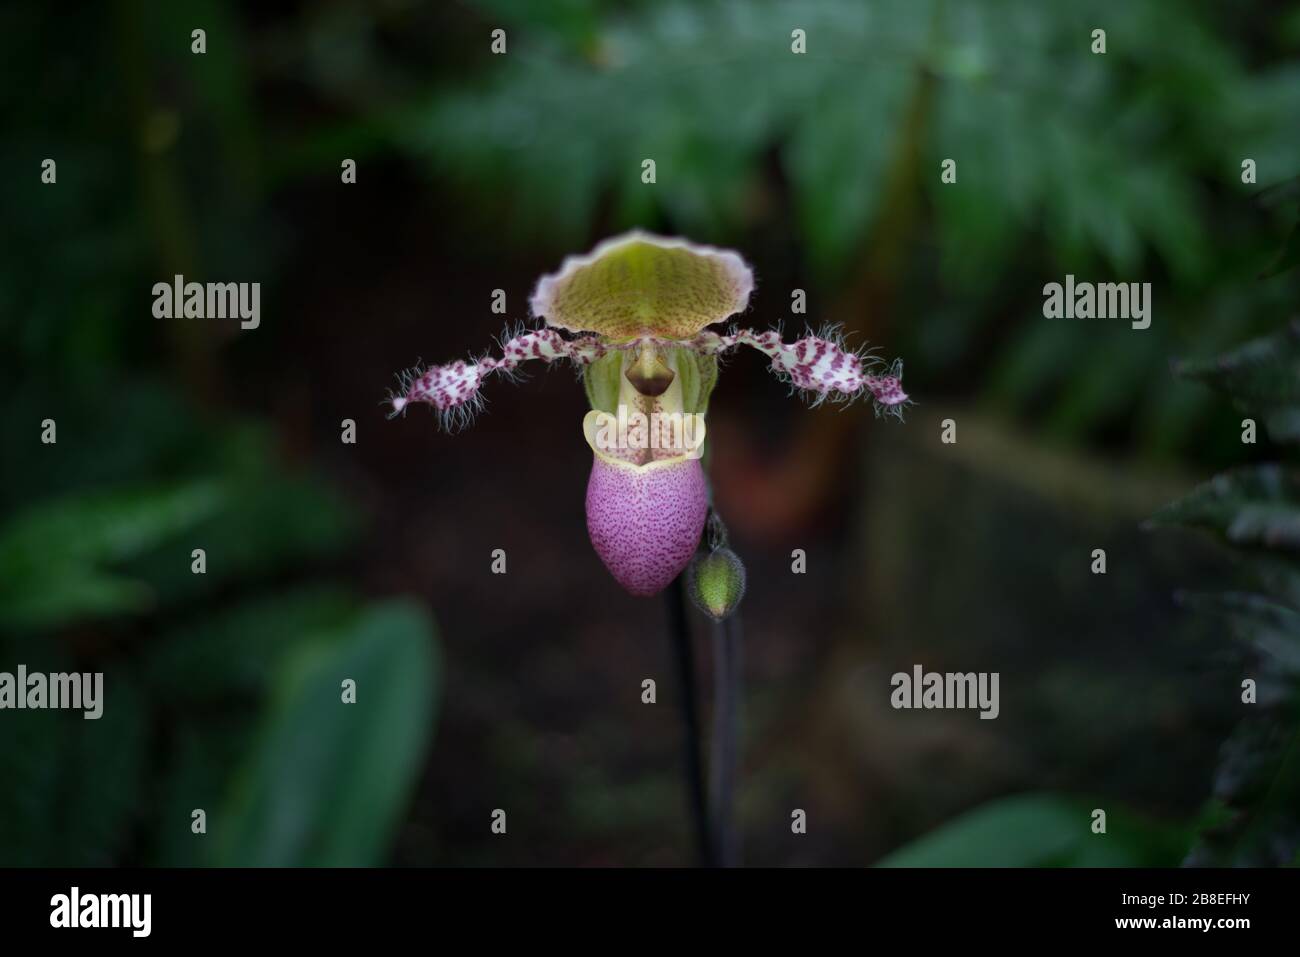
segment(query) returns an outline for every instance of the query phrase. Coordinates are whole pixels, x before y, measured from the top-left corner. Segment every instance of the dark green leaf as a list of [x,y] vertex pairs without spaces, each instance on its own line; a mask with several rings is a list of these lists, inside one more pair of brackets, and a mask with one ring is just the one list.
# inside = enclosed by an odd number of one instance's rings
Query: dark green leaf
[[[209,815],[209,829],[215,839],[217,864],[254,866],[363,866],[381,863],[420,768],[430,733],[437,679],[431,624],[419,610],[405,603],[389,603],[368,611],[337,637],[314,643],[293,656],[277,677],[271,708],[255,751],[242,770],[233,795],[217,814]],[[342,681],[356,681],[356,704],[341,702]]]
[[357,612],[357,602],[341,590],[316,586],[245,601],[234,607],[173,628],[160,637],[145,660],[143,675],[157,701],[177,707],[226,700],[260,700],[285,654],[305,642],[315,641],[347,625]]
[[[1176,863],[1184,839],[1180,830],[1138,820],[1112,802],[1092,804],[1079,799],[1044,793],[1019,795],[992,801],[960,816],[882,859],[878,866],[893,867],[1169,866]],[[1092,833],[1092,809],[1099,806],[1107,812],[1106,834]]]
[[1237,547],[1278,549],[1291,553],[1300,552],[1300,478],[1280,466],[1271,464],[1241,468],[1219,475],[1199,486],[1183,498],[1164,507],[1152,517],[1151,524],[1200,528],[1216,533],[1229,543]]
[[1297,223],[1290,232],[1282,248],[1274,262],[1261,274],[1261,278],[1270,278],[1289,271],[1300,264],[1300,223]]
[[[102,714],[98,719],[86,719],[80,710],[47,710],[5,711],[0,721],[5,731],[0,736],[0,860],[0,866],[82,867],[112,865],[130,842],[139,811],[139,801],[148,747],[145,707],[129,674],[119,669],[105,672],[102,689]],[[12,671],[17,661],[26,664],[30,672],[69,672],[75,669],[65,658],[35,652],[12,660],[6,655],[5,670]]]
[[1203,360],[1184,360],[1174,365],[1174,373],[1202,381],[1245,407],[1266,414],[1265,425],[1272,437],[1279,441],[1293,441],[1300,437],[1297,427],[1297,416],[1300,412],[1300,320],[1292,322],[1281,332],[1249,342],[1215,359]]
[[1293,863],[1300,844],[1300,731],[1295,730],[1296,714],[1284,715],[1280,721],[1274,715],[1258,714],[1244,720],[1224,746],[1214,782],[1216,821],[1204,830],[1186,863],[1196,866],[1281,866]]
[[223,505],[223,490],[214,482],[197,482],[167,486],[75,494],[24,510],[0,532],[0,624],[13,628],[48,628],[81,618],[144,610],[154,597],[150,588],[133,577],[110,574],[106,566],[119,565],[185,530],[194,528]]

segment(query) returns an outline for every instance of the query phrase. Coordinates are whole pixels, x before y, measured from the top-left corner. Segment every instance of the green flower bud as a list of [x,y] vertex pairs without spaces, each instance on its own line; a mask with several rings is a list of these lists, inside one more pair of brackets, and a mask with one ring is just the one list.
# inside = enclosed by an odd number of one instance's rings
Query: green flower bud
[[709,552],[698,552],[687,570],[687,593],[698,608],[715,621],[722,621],[734,613],[743,598],[746,585],[746,572],[742,560],[729,548],[722,547]]

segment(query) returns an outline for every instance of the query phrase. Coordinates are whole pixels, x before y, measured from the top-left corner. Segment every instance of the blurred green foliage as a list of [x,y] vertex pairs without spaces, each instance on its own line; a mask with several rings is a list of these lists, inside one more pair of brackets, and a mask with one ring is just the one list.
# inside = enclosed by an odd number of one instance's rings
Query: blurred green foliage
[[[41,98],[67,107],[54,139],[33,100],[19,100],[2,160],[11,183],[44,154],[72,154],[57,191],[24,189],[6,205],[14,228],[7,238],[0,329],[19,345],[10,358],[78,375],[158,347],[110,319],[129,304],[121,277],[150,252],[174,267],[202,258],[239,274],[270,279],[289,239],[264,214],[267,192],[334,171],[338,156],[404,156],[428,174],[435,203],[468,250],[543,250],[547,260],[634,224],[736,245],[754,258],[789,260],[789,279],[811,289],[812,321],[841,320],[907,358],[914,394],[936,396],[971,387],[991,409],[1024,420],[1057,442],[1121,442],[1150,457],[1229,461],[1223,411],[1204,393],[1154,374],[1168,355],[1220,348],[1269,327],[1300,298],[1300,272],[1272,272],[1296,251],[1296,214],[1287,202],[1254,202],[1300,172],[1300,18],[1262,0],[1233,6],[1154,0],[1045,5],[1027,0],[807,0],[715,0],[669,4],[474,0],[430,12],[408,4],[335,0],[262,24],[218,4],[120,4],[68,25],[28,8],[4,13],[11,62],[46,79]],[[1042,321],[1041,286],[1070,272],[1095,280],[1153,281],[1156,321],[1141,335],[1097,323]],[[110,84],[86,92],[73,65],[42,69],[41,49],[84,48]],[[307,118],[251,91],[289,83],[316,106]],[[198,58],[173,41],[198,16],[210,25],[212,53]],[[847,297],[853,285],[883,269],[893,293],[858,302]],[[789,301],[760,287],[756,308],[775,320]],[[489,32],[507,30],[508,54],[492,55]],[[1259,185],[1241,183],[1243,158],[1256,160]],[[958,160],[957,184],[940,182],[943,159]],[[644,157],[657,160],[656,186],[640,182]],[[1107,53],[1091,53],[1091,30],[1107,29]],[[790,53],[792,29],[807,32],[807,53]],[[116,186],[140,181],[141,203]]]
[[194,483],[170,487],[86,492],[39,504],[20,512],[0,536],[0,625],[19,628],[50,627],[67,624],[82,618],[145,610],[150,603],[151,594],[145,583],[108,573],[107,568],[146,552],[217,511],[222,501],[214,486]]
[[[364,518],[331,483],[285,456],[282,436],[230,408],[233,343],[216,331],[148,322],[151,283],[174,272],[232,274],[273,289],[281,243],[269,225],[260,157],[269,133],[250,92],[257,81],[239,11],[219,3],[155,4],[126,0],[67,17],[33,4],[0,10],[0,54],[29,81],[5,92],[6,135],[0,153],[6,224],[0,239],[0,421],[7,449],[0,475],[0,670],[105,672],[103,717],[85,721],[79,712],[6,711],[0,731],[0,865],[381,864],[387,859],[432,737],[439,683],[434,625],[420,607],[404,600],[369,602],[341,581]],[[209,30],[209,54],[191,56],[188,37],[195,22]],[[45,157],[58,158],[56,187],[29,174]],[[343,680],[358,682],[356,705],[341,702]],[[206,811],[207,834],[192,833],[192,810]],[[205,549],[206,574],[191,572],[193,548]],[[44,419],[56,422],[57,442],[40,442]]]
[[[1187,861],[1192,864],[1220,866],[1275,866],[1300,864],[1300,475],[1290,464],[1267,463],[1243,466],[1217,476],[1153,516],[1153,525],[1200,529],[1216,536],[1239,557],[1245,586],[1240,590],[1183,595],[1187,609],[1223,622],[1233,642],[1232,657],[1255,686],[1249,700],[1243,686],[1241,722],[1223,746],[1204,828]],[[1300,322],[1293,322],[1280,332],[1248,343],[1216,359],[1179,362],[1175,371],[1210,384],[1243,414],[1240,436],[1247,443],[1256,416],[1280,451],[1291,452],[1300,438],[1297,422],[1297,343],[1300,339]]]
[[[316,581],[329,559],[355,538],[353,512],[319,481],[276,466],[257,430],[205,427],[193,419],[175,430],[153,430],[145,420],[119,422],[100,440],[133,450],[122,479],[63,482],[57,493],[16,508],[0,532],[0,669],[25,664],[29,672],[104,671],[104,716],[87,722],[79,712],[7,711],[0,746],[0,860],[7,864],[382,864],[429,743],[438,684],[432,624],[418,607],[402,601],[368,605],[349,589]],[[94,476],[98,445],[61,430],[59,442],[40,451],[41,461],[64,474]],[[180,434],[218,451],[215,464],[201,456],[169,463],[165,437]],[[191,546],[207,549],[208,574],[191,574]],[[191,834],[191,811],[206,810],[208,835]],[[357,682],[357,704],[341,703],[343,680]],[[5,499],[22,483],[18,473],[5,473]]]
[[1136,817],[1122,808],[1106,807],[1105,831],[1097,834],[1091,828],[1097,804],[1047,793],[1018,795],[991,801],[948,822],[936,830],[894,852],[877,863],[882,867],[1161,867],[1176,866],[1187,839],[1182,828]]
[[[855,324],[908,359],[909,389],[923,400],[961,392],[1059,442],[1117,446],[1151,457],[1227,460],[1241,452],[1230,404],[1163,374],[1169,354],[1208,354],[1278,324],[1300,294],[1294,176],[1300,169],[1300,14],[1270,4],[1119,0],[1077,5],[1015,0],[721,0],[692,3],[490,0],[441,5],[337,0],[271,13],[256,4],[116,2],[68,15],[53,5],[8,5],[0,11],[0,56],[23,81],[1,90],[6,126],[0,149],[0,423],[8,445],[0,480],[0,668],[105,670],[110,705],[99,723],[41,711],[6,716],[0,765],[0,863],[372,863],[381,859],[428,742],[439,682],[432,623],[405,602],[371,603],[335,581],[363,520],[330,483],[285,461],[277,434],[232,412],[239,363],[278,357],[271,327],[251,342],[146,321],[150,284],[179,271],[263,281],[270,296],[302,231],[276,214],[275,200],[336,176],[339,156],[381,160],[385,176],[424,175],[428,194],[413,197],[469,255],[534,254],[547,262],[630,225],[731,244],[810,290],[812,316]],[[1161,518],[1213,527],[1252,552],[1268,598],[1226,598],[1247,647],[1273,661],[1279,688],[1290,688],[1296,583],[1283,547],[1295,536],[1292,480],[1267,470],[1232,475]],[[1268,859],[1259,837],[1292,806],[1295,760],[1277,721],[1295,699],[1281,691],[1216,785],[1227,835],[1264,827],[1223,860]],[[1184,370],[1257,407],[1274,442],[1295,438],[1295,340],[1281,338]],[[1040,288],[1070,272],[1092,280],[1153,281],[1157,311],[1150,330],[1043,321]],[[1041,796],[975,813],[909,854],[963,854],[1014,819],[1039,835],[1037,862],[1090,862],[1089,848],[1061,839],[1062,799]],[[785,311],[785,291],[759,289],[755,307],[772,320]],[[341,675],[359,680],[358,705],[336,704]],[[192,808],[209,810],[209,841],[189,833]],[[58,157],[58,188],[38,183],[42,158]],[[204,23],[208,54],[190,55],[189,31]],[[40,445],[38,422],[57,420],[59,444]],[[506,28],[510,53],[493,57],[488,33]],[[190,574],[191,547],[206,548],[208,574]],[[940,162],[958,159],[958,183],[941,184]],[[1244,157],[1259,164],[1258,186],[1240,181]],[[790,53],[792,29],[807,31],[807,54]],[[1088,51],[1097,26],[1107,29],[1107,54]],[[639,179],[645,157],[658,163],[654,188]],[[1122,853],[1149,863],[1165,851],[1140,847]]]
[[[419,154],[464,203],[463,223],[511,223],[492,240],[567,249],[586,245],[593,232],[650,225],[747,249],[790,209],[784,232],[799,239],[779,249],[815,287],[813,320],[829,315],[889,337],[890,350],[906,356],[915,395],[942,395],[957,382],[977,381],[990,407],[1031,421],[1052,439],[1076,442],[1120,435],[1148,456],[1227,456],[1229,447],[1200,434],[1224,419],[1205,396],[1152,375],[1171,352],[1225,344],[1297,302],[1296,276],[1255,282],[1291,219],[1250,199],[1300,169],[1300,41],[1295,16],[1267,32],[1279,11],[1264,2],[1226,8],[1161,0],[1044,5],[1031,0],[669,3],[617,9],[593,3],[542,5],[482,1],[481,55],[464,79],[438,89],[423,112],[402,112],[391,126],[394,140]],[[1094,324],[1044,322],[1040,286],[1067,273],[1155,283],[1156,323],[1140,336]],[[846,288],[883,265],[899,249],[898,300],[880,317],[834,310]],[[487,27],[508,28],[509,54],[488,55]],[[643,157],[657,160],[657,183],[649,188],[639,179]],[[1241,183],[1243,158],[1256,160],[1260,187]],[[761,295],[756,308],[780,315],[785,299]],[[957,159],[957,184],[942,184],[939,164]],[[1107,53],[1091,53],[1091,31],[1107,30]],[[808,35],[806,54],[790,52],[794,27]]]
[[[229,825],[217,845],[217,861],[228,864],[341,866],[380,863],[399,822],[397,815],[409,795],[415,774],[422,766],[432,708],[432,668],[427,619],[414,604],[392,603],[364,612],[320,640],[295,649],[276,686],[251,759],[239,775],[226,810]],[[359,695],[355,706],[339,706],[339,675],[355,680]]]

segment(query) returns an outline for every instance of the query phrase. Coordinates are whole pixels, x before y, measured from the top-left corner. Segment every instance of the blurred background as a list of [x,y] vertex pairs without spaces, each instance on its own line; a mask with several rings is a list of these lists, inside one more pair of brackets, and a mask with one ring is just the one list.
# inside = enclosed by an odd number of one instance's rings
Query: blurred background
[[[69,12],[54,4],[11,4],[0,15],[0,46],[16,80],[5,86],[0,275],[0,671],[104,671],[105,713],[0,712],[0,865],[679,865],[693,862],[664,604],[625,595],[585,539],[584,391],[568,368],[488,385],[488,409],[468,432],[444,435],[424,407],[388,421],[383,401],[399,369],[478,353],[525,311],[531,285],[568,255],[633,226],[737,249],[758,273],[747,325],[832,323],[906,361],[907,423],[791,401],[752,352],[727,363],[709,410],[715,499],[749,572],[740,821],[748,865],[1288,863],[1296,854],[1295,627],[1275,623],[1281,721],[1234,759],[1247,712],[1240,693],[1261,649],[1176,593],[1233,590],[1243,569],[1204,537],[1142,524],[1218,470],[1283,456],[1278,432],[1243,445],[1240,408],[1218,391],[1170,372],[1172,359],[1205,360],[1284,327],[1299,303],[1300,11],[1294,4],[1121,0],[1064,5],[1028,0],[692,3],[494,0],[273,3],[113,1]],[[889,677],[918,663],[931,670],[1000,672],[1001,715],[891,710]],[[180,272],[187,280],[262,283],[262,324],[153,318],[151,286]],[[1153,283],[1153,323],[1043,319],[1043,284],[1079,280]],[[1300,522],[1289,491],[1251,526],[1274,544]],[[1238,538],[1237,512],[1201,510],[1192,522]],[[701,690],[710,687],[706,622],[694,619]],[[340,675],[357,680],[357,705],[339,706]],[[1270,371],[1275,393],[1300,379],[1286,364]],[[1095,807],[1108,810],[1106,837],[1087,831]],[[508,835],[490,833],[493,809],[508,811]],[[791,315],[792,289],[806,290],[808,315]],[[645,677],[658,680],[658,704],[640,703]],[[507,551],[508,575],[490,574],[494,548]],[[808,834],[791,834],[792,809],[807,811]],[[1093,548],[1107,550],[1107,574],[1092,575]],[[191,573],[192,548],[206,550],[207,574]],[[40,182],[43,159],[57,160],[57,183]],[[807,574],[791,574],[792,550],[807,552]],[[491,312],[493,289],[506,290],[507,316]],[[195,808],[206,809],[207,835],[190,832]],[[945,158],[957,160],[957,183],[940,183]],[[807,53],[791,53],[791,30],[806,31]],[[43,419],[57,422],[57,444],[41,443]],[[939,442],[946,418],[957,422],[957,444]]]

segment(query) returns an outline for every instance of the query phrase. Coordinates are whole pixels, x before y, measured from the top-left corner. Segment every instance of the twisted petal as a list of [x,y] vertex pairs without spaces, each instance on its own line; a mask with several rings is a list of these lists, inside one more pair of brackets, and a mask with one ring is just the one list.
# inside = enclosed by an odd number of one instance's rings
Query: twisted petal
[[790,343],[784,342],[778,330],[759,332],[749,329],[737,329],[726,335],[703,330],[690,345],[702,354],[718,354],[743,344],[759,350],[771,358],[771,369],[783,380],[813,396],[815,404],[829,398],[833,400],[852,400],[865,393],[872,397],[877,414],[887,413],[901,416],[902,408],[911,401],[901,387],[902,365],[900,359],[888,366],[881,360],[864,353],[845,349],[839,337],[833,334],[818,336],[809,335]]
[[501,342],[501,357],[486,356],[476,361],[462,361],[410,371],[402,375],[400,390],[390,398],[394,413],[400,413],[411,403],[428,403],[436,409],[445,425],[454,426],[468,421],[481,404],[479,389],[485,378],[494,371],[510,375],[525,361],[535,358],[547,363],[567,358],[581,365],[589,364],[605,354],[606,348],[595,335],[567,339],[554,329],[536,329],[515,335]]

